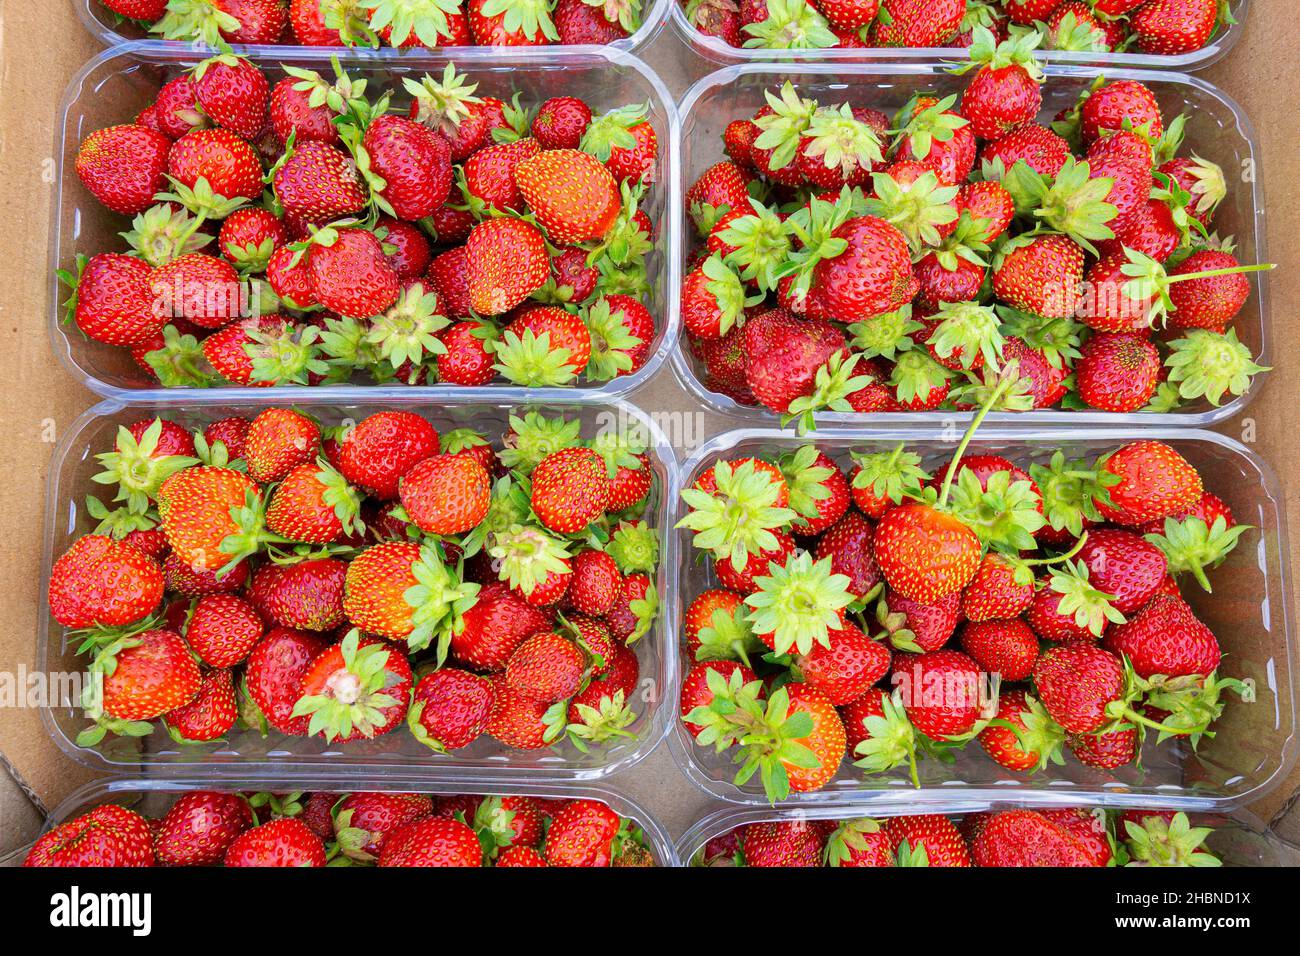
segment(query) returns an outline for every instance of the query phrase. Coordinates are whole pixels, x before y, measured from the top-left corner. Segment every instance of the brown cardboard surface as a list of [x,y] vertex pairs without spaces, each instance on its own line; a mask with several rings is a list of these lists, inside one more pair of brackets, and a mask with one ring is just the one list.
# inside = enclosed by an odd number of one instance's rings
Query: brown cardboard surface
[[[9,357],[0,400],[6,431],[3,457],[13,478],[0,491],[0,579],[7,585],[0,595],[0,672],[33,667],[38,594],[42,488],[53,440],[93,400],[54,360],[48,342],[47,225],[54,184],[51,162],[56,113],[67,81],[99,48],[75,19],[68,2],[0,7],[0,175],[9,222],[0,269],[0,353]],[[1271,258],[1284,266],[1272,276],[1272,317],[1279,344],[1295,326],[1300,284],[1294,265],[1300,257],[1300,199],[1287,188],[1300,177],[1300,162],[1292,145],[1300,131],[1285,96],[1300,52],[1300,37],[1287,28],[1285,2],[1256,2],[1242,40],[1230,57],[1206,75],[1244,105],[1255,122],[1262,144]],[[1286,407],[1300,388],[1300,364],[1285,360],[1246,417],[1223,429],[1253,444],[1281,475],[1294,523],[1300,512],[1300,488],[1290,475],[1300,464],[1300,447]],[[49,805],[66,794],[90,774],[62,755],[48,739],[36,710],[19,708],[0,714],[0,749],[24,781]],[[676,837],[710,804],[675,768],[665,747],[637,767],[610,781],[654,812]],[[677,97],[710,69],[667,30],[644,55]],[[651,411],[697,411],[695,404],[666,370],[634,399]],[[1300,785],[1300,773],[1255,808],[1267,819]],[[727,427],[721,416],[700,413],[703,438]],[[1289,351],[1282,343],[1277,352],[1284,361]]]

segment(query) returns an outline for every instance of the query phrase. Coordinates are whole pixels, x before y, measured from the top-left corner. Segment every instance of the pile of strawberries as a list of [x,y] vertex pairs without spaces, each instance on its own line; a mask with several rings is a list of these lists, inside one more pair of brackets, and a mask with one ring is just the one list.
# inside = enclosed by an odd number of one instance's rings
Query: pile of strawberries
[[435,48],[476,46],[542,46],[556,44],[609,44],[632,35],[642,23],[642,0],[384,0],[115,0],[100,0],[107,9],[161,38],[228,49],[231,44],[287,44],[324,47],[358,47]]
[[706,170],[684,196],[698,245],[689,255],[680,301],[683,326],[701,378],[712,391],[808,424],[819,409],[856,414],[978,407],[1006,373],[1016,380],[998,401],[1001,410],[1172,411],[1199,401],[1216,406],[1246,391],[1261,368],[1231,326],[1253,292],[1247,273],[1272,266],[1243,266],[1232,253],[1233,242],[1212,232],[1215,212],[1229,189],[1222,168],[1184,150],[1185,116],[1167,122],[1152,90],[1136,80],[1097,81],[1049,125],[1040,124],[1045,76],[1033,59],[1035,37],[999,42],[982,28],[961,71],[970,75],[961,97],[914,97],[891,118],[868,103],[808,99],[787,81],[753,117],[733,120],[723,133],[727,158]]
[[963,48],[971,45],[979,28],[990,30],[1002,39],[1034,36],[1049,50],[1089,53],[1139,53],[1149,55],[1179,55],[1199,51],[1235,20],[1225,0],[738,0],[682,0],[686,18],[701,33],[721,39],[730,46],[763,49]]
[[242,793],[195,791],[185,793],[157,820],[109,803],[54,828],[37,840],[23,863],[32,867],[111,867],[190,866],[265,867],[377,866],[386,867],[647,867],[657,865],[639,827],[598,801],[551,799],[517,795],[493,796],[384,792]]
[[402,89],[379,91],[337,69],[333,79],[288,65],[274,87],[255,63],[224,53],[168,81],[135,121],[92,132],[80,146],[75,165],[83,185],[108,209],[129,218],[125,249],[82,258],[62,278],[74,289],[67,316],[89,339],[126,348],[145,374],[165,386],[343,384],[358,380],[400,384],[563,386],[631,374],[647,361],[656,329],[646,306],[654,225],[640,204],[656,175],[658,148],[647,105],[629,105],[598,116],[578,97],[558,96],[534,106],[482,95],[449,65],[442,75],[404,79]]
[[880,820],[864,817],[840,820],[787,819],[749,824],[709,840],[690,863],[699,866],[802,867],[886,867],[895,866],[1002,867],[1221,866],[1221,860],[1203,846],[1213,827],[1193,827],[1186,814],[1167,811],[1086,809],[1074,808],[1038,810],[1019,808],[968,814],[956,823],[945,815],[896,816]]
[[1253,701],[1253,686],[1219,673],[1220,643],[1179,592],[1190,579],[1208,591],[1207,571],[1224,560],[1245,530],[1177,449],[1158,441],[1134,441],[1089,462],[1062,455],[1019,465],[994,453],[966,455],[969,432],[952,461],[932,473],[906,447],[853,454],[841,463],[811,445],[774,459],[747,457],[717,461],[681,494],[688,513],[679,523],[711,564],[713,584],[690,600],[683,622],[687,671],[680,694],[680,716],[697,745],[733,755],[738,787],[757,775],[772,802],[834,781],[846,761],[867,775],[902,771],[919,786],[918,758],[951,760],[954,750],[976,744],[997,764],[1019,776],[1064,763],[1066,750],[1082,764],[1108,774],[1139,761],[1144,740],[1178,738],[1194,749],[1221,714],[1231,694]]
[[91,660],[82,706],[93,722],[78,738],[79,746],[96,746],[107,734],[146,736],[158,720],[181,745],[221,742],[234,731],[317,737],[334,746],[403,730],[439,754],[467,747],[485,733],[507,748],[531,750],[568,742],[581,751],[631,736],[641,703],[636,645],[657,617],[658,531],[641,518],[653,514],[656,478],[634,426],[581,438],[580,423],[521,409],[496,447],[475,430],[459,428],[441,433],[412,411],[382,411],[332,427],[289,407],[270,407],[252,419],[226,417],[195,430],[161,417],[121,427],[94,480],[116,491],[110,502],[89,498],[86,512],[100,523],[55,560],[47,592],[50,612]]

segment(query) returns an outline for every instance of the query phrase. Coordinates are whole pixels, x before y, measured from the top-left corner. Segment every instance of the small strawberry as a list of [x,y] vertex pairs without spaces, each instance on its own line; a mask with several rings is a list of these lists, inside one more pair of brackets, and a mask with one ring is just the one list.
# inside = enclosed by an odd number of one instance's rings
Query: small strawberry
[[[172,146],[168,158],[168,175],[182,186],[197,193],[201,190],[200,181],[205,181],[212,194],[227,200],[254,200],[261,195],[263,187],[261,163],[254,148],[237,134],[227,129],[197,128],[187,133]],[[227,211],[229,207],[214,198],[212,206],[201,206],[215,213]]]
[[320,451],[321,431],[315,421],[306,415],[293,409],[276,407],[267,409],[256,416],[251,423],[246,439],[245,456],[249,476],[260,482],[274,482],[282,480],[295,468],[313,460]]
[[238,707],[233,679],[230,670],[212,670],[203,674],[198,692],[188,703],[167,712],[163,717],[168,732],[177,742],[186,743],[217,741],[229,732],[238,719]]
[[339,801],[332,815],[331,836],[336,837],[340,851],[348,858],[360,862],[373,862],[381,855],[388,836],[407,824],[428,817],[433,809],[433,801],[427,794],[409,793],[361,792],[351,794]]
[[1159,352],[1151,342],[1139,335],[1115,332],[1097,334],[1085,344],[1076,367],[1076,385],[1081,399],[1089,406],[1105,411],[1121,413],[1134,412],[1146,405],[1155,393],[1161,375],[1161,362]]
[[1000,674],[1004,681],[1023,681],[1031,675],[1039,650],[1038,639],[1029,626],[1017,618],[967,623],[962,632],[961,647],[979,666],[983,672]]
[[248,140],[256,139],[266,126],[269,116],[269,85],[261,71],[248,60],[230,54],[223,54],[201,62],[192,70],[199,107],[219,126],[226,128]]
[[559,533],[568,534],[579,532],[604,514],[609,501],[610,483],[604,464],[592,450],[581,448],[568,448],[546,455],[533,471],[532,480],[531,503],[534,511],[546,527]]
[[161,819],[153,841],[159,866],[210,866],[220,863],[231,843],[243,832],[253,825],[253,817],[247,801],[240,795],[214,791],[192,791],[182,794]]
[[421,678],[414,688],[408,723],[416,739],[438,752],[466,747],[486,731],[495,696],[493,684],[485,679],[466,671],[451,667],[444,667]]
[[203,663],[215,668],[228,668],[242,662],[262,637],[265,629],[261,618],[247,601],[234,595],[217,594],[200,597],[193,605],[184,634],[190,647]]
[[267,564],[257,570],[248,596],[260,614],[271,624],[281,627],[320,632],[329,632],[344,622],[343,595],[348,563],[337,558],[310,558],[290,564]]
[[286,215],[308,223],[330,223],[342,217],[358,213],[366,207],[366,195],[355,166],[341,150],[330,144],[308,140],[296,143],[277,165],[272,174],[272,188]]
[[325,867],[328,859],[323,841],[297,818],[287,817],[272,820],[248,830],[238,836],[227,849],[223,860],[225,867]]
[[322,460],[297,466],[287,474],[275,489],[266,513],[267,528],[287,540],[309,544],[328,545],[347,537],[359,534],[363,529],[359,520],[360,498],[338,472]]
[[591,108],[582,100],[572,96],[561,96],[548,99],[540,105],[530,127],[530,133],[543,149],[577,149],[592,120]]
[[739,832],[739,848],[747,867],[768,868],[816,867],[820,865],[825,845],[825,835],[814,822],[802,820],[779,820],[745,825]]
[[547,746],[551,741],[552,730],[548,720],[549,705],[519,693],[508,684],[503,675],[491,678],[494,690],[493,704],[487,727],[487,733],[505,746],[520,750],[535,750]]

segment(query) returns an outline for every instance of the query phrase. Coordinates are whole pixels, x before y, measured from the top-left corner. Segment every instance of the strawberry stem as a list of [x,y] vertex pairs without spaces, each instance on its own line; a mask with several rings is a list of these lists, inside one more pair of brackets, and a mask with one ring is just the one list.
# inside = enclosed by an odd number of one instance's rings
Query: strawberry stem
[[1229,275],[1270,271],[1276,268],[1276,264],[1269,263],[1204,271],[1168,277],[1166,281],[1170,284],[1196,279],[1219,277]]
[[1042,566],[1054,564],[1070,560],[1078,554],[1086,542],[1089,534],[1085,531],[1077,540],[1072,548],[1066,553],[1052,557],[1020,561],[1019,563],[1026,566]]
[[947,471],[936,506],[939,509],[943,509],[947,502],[953,481],[958,471],[959,464],[975,433],[989,412],[1016,379],[1011,375],[1002,375],[997,385],[974,416],[958,446]]

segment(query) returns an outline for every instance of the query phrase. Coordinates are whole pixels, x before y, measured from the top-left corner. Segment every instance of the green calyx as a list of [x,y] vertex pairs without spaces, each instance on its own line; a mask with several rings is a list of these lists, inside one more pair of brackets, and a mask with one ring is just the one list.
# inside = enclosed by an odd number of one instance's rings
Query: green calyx
[[196,457],[176,455],[157,456],[157,444],[162,432],[163,420],[155,417],[138,442],[126,427],[119,427],[114,451],[95,456],[105,470],[91,477],[94,482],[105,485],[116,485],[118,489],[114,501],[125,502],[130,514],[143,515],[149,508],[163,482],[177,472],[200,463]]
[[374,347],[379,358],[388,362],[395,371],[408,362],[418,366],[429,358],[446,353],[446,347],[436,334],[451,324],[449,319],[441,314],[437,294],[422,283],[418,282],[402,290],[396,302],[382,315],[373,317],[365,340]]
[[949,96],[920,110],[916,108],[918,104],[914,99],[905,106],[899,115],[905,119],[899,130],[896,144],[906,140],[910,145],[911,158],[922,161],[928,158],[936,142],[949,142],[957,131],[969,124],[968,120],[953,111],[956,101],[956,96]]
[[242,26],[237,18],[221,9],[209,0],[169,0],[163,17],[147,29],[151,32],[159,34],[162,39],[182,41],[228,51],[231,47],[221,34],[237,32]]
[[328,741],[350,737],[355,730],[365,737],[371,737],[387,723],[383,710],[398,705],[401,701],[389,691],[401,678],[387,667],[391,651],[381,643],[359,647],[360,632],[353,628],[340,644],[344,669],[330,676],[326,686],[328,693],[304,696],[295,703],[291,717],[309,716],[308,736],[322,736]]
[[487,546],[498,533],[508,533],[513,526],[526,523],[529,519],[530,505],[528,496],[518,482],[514,481],[510,475],[499,477],[493,484],[490,496],[488,510],[482,521],[471,531],[462,537],[460,541],[464,557],[468,559]]
[[545,0],[485,0],[481,9],[481,16],[488,18],[504,15],[500,27],[505,32],[522,34],[526,39],[534,41],[544,38],[553,42],[558,42],[560,38],[551,16],[551,5]]
[[932,392],[943,388],[950,378],[950,371],[935,361],[925,350],[913,349],[900,353],[890,376],[890,385],[894,387],[897,400],[900,404],[906,405],[918,401],[928,404]]
[[995,369],[1000,365],[1005,340],[998,315],[993,308],[972,302],[952,303],[940,303],[939,311],[934,316],[938,323],[927,340],[939,357],[946,359],[956,358],[964,368],[970,369],[978,357],[982,357],[985,365]]
[[1024,754],[1038,757],[1038,762],[1031,772],[1041,771],[1051,764],[1064,765],[1063,749],[1067,739],[1064,729],[1050,716],[1037,697],[1026,694],[1026,709],[1019,713],[1020,724],[996,718],[990,721],[990,726],[998,726],[1011,730],[1016,739],[1017,746]]
[[499,575],[500,579],[527,596],[543,585],[551,574],[569,574],[569,552],[565,543],[539,528],[531,525],[516,524],[504,531],[497,532],[489,541],[488,552],[490,556],[500,562]]
[[972,43],[969,49],[967,62],[949,70],[952,74],[961,75],[973,69],[987,67],[991,70],[999,70],[1018,65],[1036,82],[1043,83],[1045,78],[1041,67],[1034,56],[1034,51],[1042,44],[1043,36],[1036,31],[1024,31],[1013,35],[1000,43],[992,30],[984,26],[978,26],[974,29]]
[[1043,228],[1066,235],[1089,252],[1096,255],[1095,242],[1114,238],[1114,232],[1108,225],[1118,214],[1117,208],[1107,201],[1115,181],[1107,177],[1092,177],[1089,162],[1068,158],[1055,178],[1045,176],[1037,172],[1022,160],[1015,163],[1002,179],[1002,184],[1012,195],[1018,214],[1035,219]]
[[625,640],[625,644],[630,647],[646,636],[657,619],[661,604],[656,586],[651,582],[647,588],[645,596],[629,602],[629,609],[633,615],[635,622],[633,630]]
[[614,560],[622,574],[641,573],[652,574],[657,566],[659,557],[659,539],[657,533],[644,521],[620,521],[612,533],[605,550]]
[[1145,535],[1146,540],[1161,549],[1167,559],[1169,572],[1176,575],[1189,572],[1206,592],[1213,591],[1205,570],[1219,566],[1237,545],[1241,535],[1252,526],[1239,524],[1229,527],[1224,516],[1218,515],[1210,526],[1200,517],[1191,517],[1181,520],[1166,517],[1162,533]]
[[641,25],[641,13],[642,5],[641,0],[584,0],[585,4],[600,10],[606,21],[612,24],[617,24],[628,33],[634,33]]
[[206,220],[224,220],[232,213],[248,204],[249,200],[244,197],[229,198],[214,192],[206,178],[200,176],[192,187],[187,186],[169,175],[170,191],[159,192],[154,198],[159,203],[175,202],[193,216],[187,227],[190,231],[190,236],[181,233],[177,241],[186,242]]
[[464,625],[463,615],[475,604],[480,588],[479,584],[462,581],[462,569],[448,567],[440,544],[422,545],[419,558],[410,570],[418,582],[403,593],[404,602],[413,609],[412,618],[413,630],[407,637],[408,647],[413,651],[425,649],[436,640],[438,666],[445,661],[452,636],[462,630]]
[[1075,459],[1067,460],[1063,452],[1057,450],[1047,465],[1035,463],[1029,467],[1030,475],[1042,496],[1044,514],[1048,526],[1057,532],[1066,531],[1077,538],[1083,534],[1085,519],[1091,523],[1103,520],[1096,504],[1096,498],[1104,493],[1104,485],[1115,483],[1116,477],[1092,467],[1088,462]]
[[493,368],[513,384],[528,387],[553,387],[568,384],[576,378],[577,372],[569,361],[570,353],[567,348],[551,348],[549,331],[538,336],[532,329],[526,329],[522,337],[514,330],[506,329],[499,340],[491,347],[497,360]]
[[923,483],[929,480],[931,475],[921,467],[921,459],[919,455],[906,451],[904,443],[899,443],[892,451],[869,454],[852,453],[851,457],[860,470],[853,477],[852,488],[869,489],[874,498],[890,501],[895,505],[901,504],[905,497],[919,497]]
[[[771,151],[769,165],[772,170],[782,169],[794,162],[803,136],[809,129],[818,107],[816,101],[799,97],[792,83],[787,81],[782,87],[778,95],[766,90],[764,96],[773,112],[755,119],[755,123],[760,131],[753,144],[755,149]],[[774,4],[808,6],[800,0],[772,0]]]
[[753,632],[748,609],[743,604],[739,604],[729,613],[721,608],[714,609],[709,625],[701,629],[698,636],[700,643],[694,655],[696,661],[722,660],[737,660],[751,667],[751,656],[764,653],[765,647]]
[[607,476],[612,480],[616,477],[620,467],[638,470],[643,466],[638,456],[644,453],[647,447],[647,437],[638,423],[628,422],[626,428],[614,428],[602,430],[588,443],[589,447],[600,456],[606,467]]
[[509,419],[509,432],[499,456],[503,464],[520,475],[527,476],[543,458],[554,452],[579,445],[581,423],[577,419],[567,420],[561,417],[551,418],[534,411],[528,411],[523,416],[511,415]]
[[342,527],[344,535],[350,537],[364,532],[365,526],[360,517],[361,497],[357,490],[334,468],[322,457],[317,460],[318,471],[315,476],[322,488],[321,499],[333,512]]
[[608,298],[603,296],[582,313],[591,340],[590,355],[586,369],[587,381],[605,382],[632,371],[633,361],[630,352],[642,344],[642,340],[628,329],[623,311],[611,309]]
[[580,140],[579,149],[592,155],[603,163],[609,160],[614,148],[635,149],[638,141],[630,129],[645,121],[649,113],[649,102],[642,104],[631,104],[617,108],[593,119]]
[[1236,694],[1243,703],[1254,703],[1257,697],[1253,682],[1220,676],[1217,672],[1203,677],[1196,675],[1174,678],[1157,675],[1144,679],[1137,677],[1129,660],[1125,657],[1125,678],[1133,696],[1142,696],[1148,706],[1164,712],[1165,716],[1158,723],[1138,714],[1129,713],[1122,715],[1124,719],[1136,724],[1141,732],[1150,729],[1157,731],[1157,744],[1174,737],[1186,738],[1195,751],[1203,737],[1214,737],[1211,727],[1221,717],[1227,703],[1225,693]]
[[786,230],[798,244],[786,264],[778,273],[777,279],[794,274],[795,279],[791,287],[792,297],[799,298],[806,296],[810,289],[815,268],[820,262],[834,258],[845,252],[848,247],[847,240],[833,235],[836,230],[855,214],[858,203],[852,190],[845,186],[835,202],[829,202],[814,196],[809,199],[808,204],[795,211],[785,221]]
[[1109,50],[1104,32],[1092,23],[1080,20],[1073,11],[1068,11],[1055,26],[1046,32],[1047,46],[1051,49],[1060,51],[1091,52],[1101,53]]
[[151,510],[136,514],[125,507],[110,510],[101,500],[88,496],[85,503],[87,515],[98,522],[93,531],[94,534],[109,536],[116,540],[121,540],[131,533],[138,531],[149,531],[158,526],[157,514]]
[[771,530],[782,528],[796,517],[796,512],[783,505],[776,505],[784,486],[765,471],[756,468],[753,461],[747,459],[734,468],[726,461],[717,461],[712,472],[717,491],[712,494],[694,486],[681,491],[682,500],[692,509],[676,526],[695,531],[693,543],[696,548],[712,553],[717,560],[729,559],[735,568],[745,567],[750,555],[775,550],[779,542]]
[[854,853],[866,850],[869,844],[867,837],[881,832],[880,824],[871,818],[861,817],[843,821],[838,825],[828,838],[823,853],[823,860],[828,867],[837,867],[851,859]]
[[835,46],[838,40],[827,21],[817,9],[803,0],[767,0],[769,16],[761,22],[745,24],[742,31],[750,35],[742,43],[745,48],[786,49],[823,49]]
[[1061,617],[1072,619],[1076,626],[1087,630],[1100,638],[1108,624],[1124,624],[1126,619],[1112,604],[1113,595],[1101,591],[1090,584],[1088,567],[1080,562],[1064,561],[1060,567],[1053,570],[1048,579],[1047,586],[1062,596],[1056,609]]
[[914,255],[920,255],[941,244],[943,238],[938,228],[958,221],[959,213],[954,203],[959,191],[959,187],[942,185],[934,171],[927,171],[910,184],[901,184],[887,173],[875,173],[872,177],[876,196],[865,201],[865,213],[877,216],[891,223],[904,235]]
[[251,361],[251,382],[258,383],[307,385],[311,376],[328,374],[334,366],[321,355],[325,338],[329,333],[324,333],[316,326],[308,325],[297,328],[285,322],[272,330],[253,329],[247,333],[248,341],[243,344],[243,350]]
[[577,702],[573,706],[577,719],[568,723],[565,732],[575,747],[585,754],[591,744],[602,745],[621,737],[633,737],[633,733],[627,729],[637,718],[637,714],[627,705],[625,691],[619,690],[611,695],[602,695],[595,706]]
[[881,357],[893,362],[899,353],[913,347],[912,333],[924,327],[912,318],[912,305],[909,303],[892,312],[885,313],[853,323],[848,326],[852,346],[866,358]]
[[800,654],[810,653],[814,643],[829,647],[829,629],[842,626],[841,611],[854,601],[849,589],[850,578],[833,572],[831,558],[815,562],[809,553],[804,552],[788,559],[784,565],[769,563],[768,574],[756,578],[757,592],[746,597],[745,603],[753,609],[751,624],[756,634],[770,634],[777,655],[796,651]]
[[1128,866],[1165,866],[1218,867],[1223,864],[1215,855],[1204,848],[1205,841],[1215,831],[1208,827],[1192,827],[1186,813],[1178,812],[1167,823],[1162,817],[1154,815],[1144,818],[1140,824],[1129,820],[1124,821],[1125,832],[1123,840],[1129,859]]
[[416,108],[414,118],[424,125],[447,134],[454,134],[460,123],[470,115],[470,107],[483,101],[474,94],[478,84],[469,83],[464,76],[457,73],[453,65],[448,63],[440,80],[427,74],[417,80],[404,77],[403,86],[412,97]]
[[777,465],[785,479],[789,490],[789,505],[798,515],[793,524],[797,527],[808,527],[807,518],[816,518],[819,514],[818,502],[831,498],[831,491],[825,482],[835,474],[834,469],[816,464],[820,451],[813,445],[803,445],[795,452],[780,456]]
[[185,255],[202,249],[212,241],[212,237],[197,232],[195,218],[187,209],[173,210],[169,204],[159,203],[137,215],[132,222],[132,228],[120,234],[134,252],[152,267],[157,268]]
[[144,358],[162,385],[168,387],[201,387],[211,384],[212,378],[198,340],[194,336],[181,333],[173,324],[163,328],[163,346],[145,354]]
[[787,428],[792,421],[798,421],[797,432],[802,435],[815,429],[815,413],[821,409],[845,413],[854,411],[848,397],[875,381],[874,375],[854,373],[863,356],[842,351],[836,353],[817,369],[814,379],[814,388],[810,394],[797,397],[789,403],[787,414],[782,417],[782,426]]
[[1238,396],[1249,390],[1254,376],[1269,369],[1254,362],[1249,349],[1239,341],[1234,328],[1222,333],[1204,329],[1193,329],[1170,344],[1170,353],[1164,361],[1169,370],[1168,382],[1177,387],[1179,398],[1189,401],[1202,397],[1217,408],[1226,394]]
[[1030,480],[1014,480],[1010,471],[999,471],[990,476],[982,487],[979,478],[971,469],[961,469],[949,499],[951,512],[975,532],[985,547],[1013,554],[1036,548],[1034,534],[1047,523],[1040,510],[1041,500]]
[[855,118],[850,105],[846,103],[836,107],[818,107],[802,137],[808,141],[805,151],[809,157],[821,159],[825,168],[838,171],[846,179],[859,170],[870,170],[883,160],[882,146],[876,132],[867,124]]
[[1018,338],[1031,348],[1043,355],[1054,368],[1061,369],[1072,365],[1081,355],[1083,325],[1072,318],[1046,318],[1015,309],[1009,306],[999,305],[995,309],[1002,322],[1002,331],[1005,336]]
[[363,9],[370,10],[369,28],[379,35],[386,28],[392,27],[388,43],[395,47],[400,47],[413,35],[426,47],[435,48],[446,43],[451,37],[447,16],[462,14],[457,0],[358,0],[358,5]]
[[882,715],[868,715],[863,720],[863,728],[869,736],[859,742],[854,752],[854,765],[868,774],[885,773],[907,765],[913,785],[919,787],[919,778],[916,758],[917,734],[904,709],[893,696],[886,694],[881,697]]
[[764,292],[774,292],[778,285],[781,267],[786,263],[792,247],[783,221],[776,211],[756,200],[750,199],[753,212],[730,220],[716,238],[731,250],[723,260],[726,265],[739,268],[739,279],[753,283]]
[[[752,303],[739,276],[728,266],[719,253],[714,253],[705,260],[701,267],[703,273],[707,280],[705,287],[716,304],[720,333],[724,335],[743,318],[746,306]],[[761,300],[760,296],[755,296],[753,300]]]

